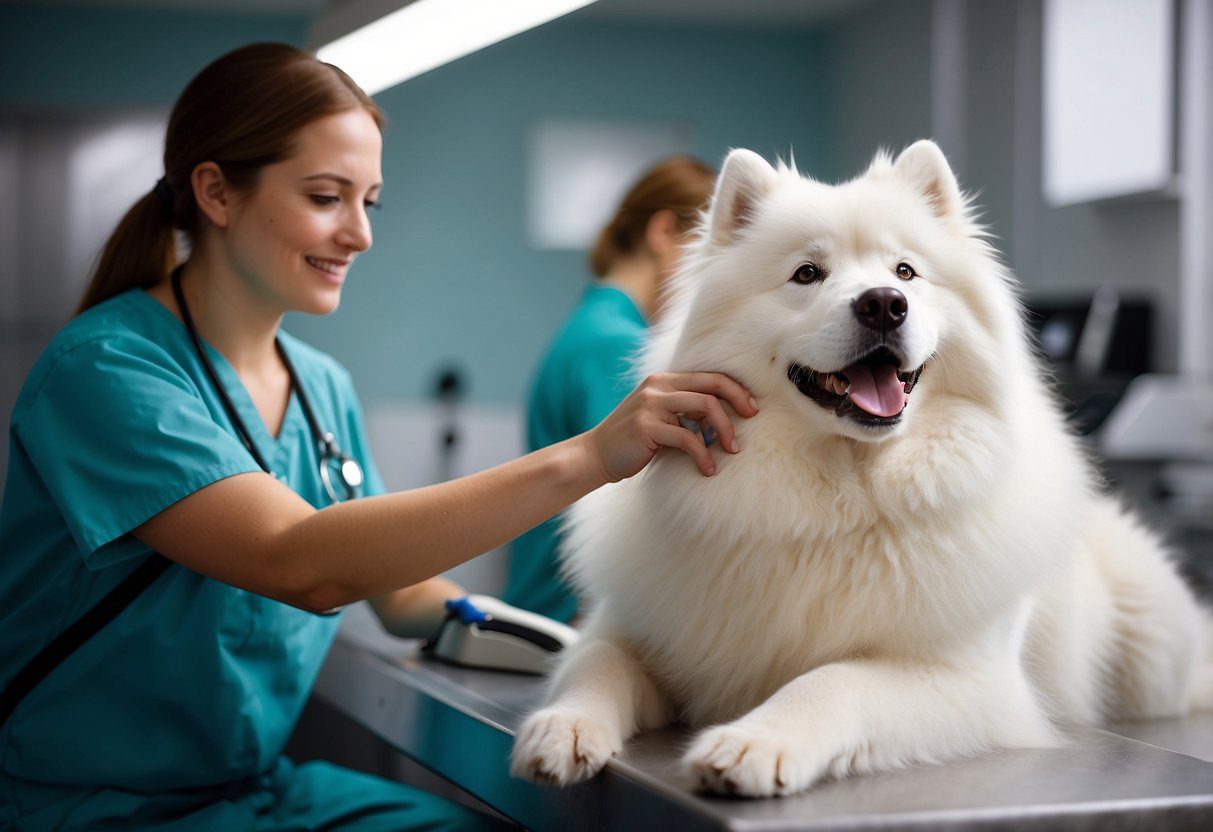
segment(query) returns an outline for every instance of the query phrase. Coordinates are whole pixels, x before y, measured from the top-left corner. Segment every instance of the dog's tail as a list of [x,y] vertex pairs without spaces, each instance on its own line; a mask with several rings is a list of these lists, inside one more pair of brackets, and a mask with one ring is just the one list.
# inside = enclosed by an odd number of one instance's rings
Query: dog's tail
[[1201,649],[1189,688],[1189,710],[1213,711],[1213,610],[1202,607],[1200,611],[1201,621]]

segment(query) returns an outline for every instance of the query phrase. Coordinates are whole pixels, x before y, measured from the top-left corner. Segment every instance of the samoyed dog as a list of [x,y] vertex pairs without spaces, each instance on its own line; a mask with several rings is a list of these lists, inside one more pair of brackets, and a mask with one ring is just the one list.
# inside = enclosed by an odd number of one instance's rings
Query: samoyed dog
[[881,154],[862,177],[838,186],[823,185],[742,149],[727,156],[708,215],[682,267],[666,321],[655,333],[645,358],[647,371],[720,370],[749,387],[761,413],[736,423],[740,454],[717,454],[717,475],[704,479],[686,454],[664,450],[641,475],[590,494],[571,510],[566,558],[570,575],[594,603],[582,638],[557,668],[546,706],[526,719],[516,739],[511,771],[529,779],[566,784],[590,778],[633,733],[677,721],[703,728],[684,755],[686,770],[701,790],[754,796],[796,793],[825,777],[892,769],[1000,748],[1048,746],[1060,741],[1059,725],[1178,714],[1213,704],[1212,620],[1181,581],[1158,540],[1103,494],[1092,467],[1062,421],[1025,331],[1013,279],[999,262],[938,146],[921,140],[893,159]]

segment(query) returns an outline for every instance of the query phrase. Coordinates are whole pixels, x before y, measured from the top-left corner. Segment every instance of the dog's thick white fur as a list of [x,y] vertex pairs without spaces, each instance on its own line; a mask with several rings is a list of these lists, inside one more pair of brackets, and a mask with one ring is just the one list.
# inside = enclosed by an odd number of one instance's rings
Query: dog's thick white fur
[[[742,149],[727,156],[710,211],[678,277],[667,320],[655,333],[645,359],[647,371],[719,369],[751,389],[762,411],[749,420],[733,416],[742,452],[716,453],[717,475],[704,479],[686,454],[664,450],[642,474],[586,496],[571,512],[567,553],[569,572],[594,603],[583,638],[558,667],[546,706],[526,720],[516,740],[511,770],[528,779],[566,784],[593,776],[633,733],[675,720],[706,727],[684,754],[692,786],[751,796],[795,793],[824,777],[883,770],[1007,747],[1042,747],[1059,741],[1058,725],[1176,714],[1213,703],[1209,618],[1181,582],[1158,541],[1100,492],[1091,467],[1064,426],[1029,344],[1011,276],[998,262],[937,145],[921,140],[893,160],[881,154],[863,176],[837,187],[818,183]],[[841,371],[861,399],[859,358],[881,348],[901,366],[870,369],[865,407],[801,388]],[[900,415],[902,381],[921,366],[921,375]]]

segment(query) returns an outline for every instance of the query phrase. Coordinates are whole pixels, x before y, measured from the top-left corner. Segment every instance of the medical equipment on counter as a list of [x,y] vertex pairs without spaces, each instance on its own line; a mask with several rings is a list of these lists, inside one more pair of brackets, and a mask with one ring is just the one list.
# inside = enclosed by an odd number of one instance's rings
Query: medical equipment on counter
[[1123,397],[1098,433],[1099,451],[1110,462],[1137,461],[1162,463],[1157,484],[1166,492],[1173,521],[1193,523],[1202,528],[1213,529],[1213,383],[1187,377],[1149,374],[1137,377],[1130,382]]
[[1112,459],[1173,459],[1213,463],[1213,383],[1185,377],[1146,373],[1130,381],[1121,401],[1111,414],[1100,432],[1100,451]]
[[447,615],[436,634],[426,643],[425,654],[449,663],[465,666],[543,675],[549,672],[558,653],[576,643],[580,635],[575,629],[552,619],[510,605],[498,599],[482,595],[471,595],[446,601]]

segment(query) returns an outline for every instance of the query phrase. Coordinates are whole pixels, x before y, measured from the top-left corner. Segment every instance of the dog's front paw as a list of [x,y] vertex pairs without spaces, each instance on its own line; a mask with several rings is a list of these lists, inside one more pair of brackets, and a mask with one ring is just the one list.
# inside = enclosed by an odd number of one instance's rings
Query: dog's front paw
[[545,709],[530,716],[523,724],[516,737],[511,759],[511,775],[536,782],[564,785],[580,782],[590,778],[602,768],[610,757],[621,749],[622,741],[617,732],[586,716],[568,711]]
[[737,722],[709,729],[700,734],[684,756],[683,761],[694,781],[701,790],[733,795],[756,797],[791,794],[808,788],[822,773],[822,769],[803,748],[795,746],[786,736],[765,727]]

